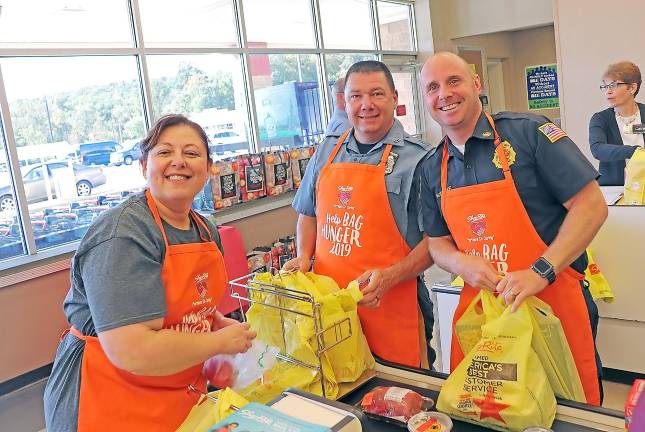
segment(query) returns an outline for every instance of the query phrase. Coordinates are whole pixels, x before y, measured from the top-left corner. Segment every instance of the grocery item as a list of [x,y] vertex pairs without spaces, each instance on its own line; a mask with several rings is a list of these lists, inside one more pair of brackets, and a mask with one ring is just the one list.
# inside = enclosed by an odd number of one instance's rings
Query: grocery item
[[205,361],[202,371],[202,373],[213,387],[220,389],[228,387],[232,387],[234,381],[236,377],[237,373],[234,369],[232,362],[232,357],[228,356],[214,356]]
[[409,432],[450,432],[453,426],[452,420],[445,414],[437,412],[423,412],[423,411],[410,418],[407,424]]
[[625,428],[629,430],[632,419],[633,413],[634,415],[634,410],[638,403],[639,399],[643,397],[642,394],[645,390],[645,379],[636,379],[633,383],[632,387],[628,395],[625,405],[624,413],[625,419]]
[[247,259],[248,269],[250,273],[261,272],[265,272],[270,271],[272,264],[272,256],[271,247],[257,247],[251,251],[247,253]]
[[404,422],[406,422],[413,416],[423,410],[428,410],[433,406],[434,402],[432,399],[424,397],[418,393],[409,389],[398,387],[394,387],[378,386],[364,395],[361,404],[361,406],[364,412],[386,417]]

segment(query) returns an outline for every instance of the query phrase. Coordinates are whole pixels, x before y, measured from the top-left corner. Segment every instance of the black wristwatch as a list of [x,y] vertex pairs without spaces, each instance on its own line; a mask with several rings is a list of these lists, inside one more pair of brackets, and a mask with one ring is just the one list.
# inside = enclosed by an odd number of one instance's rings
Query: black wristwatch
[[531,269],[537,273],[540,276],[548,280],[549,285],[553,283],[556,279],[555,271],[553,265],[547,260],[543,257],[539,257],[531,266]]

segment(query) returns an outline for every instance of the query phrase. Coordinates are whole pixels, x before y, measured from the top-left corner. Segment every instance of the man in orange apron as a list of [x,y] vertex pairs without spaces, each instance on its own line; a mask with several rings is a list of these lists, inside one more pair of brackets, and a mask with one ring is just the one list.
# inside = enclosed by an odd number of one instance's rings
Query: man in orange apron
[[[347,71],[345,93],[347,112],[354,127],[341,135],[331,135],[322,143],[309,164],[293,204],[299,215],[297,231],[298,257],[284,265],[285,269],[297,268],[307,272],[314,258],[314,272],[331,276],[343,288],[352,280],[364,281],[364,298],[359,305],[361,324],[372,352],[383,359],[418,368],[427,354],[431,365],[435,355],[429,346],[433,323],[432,308],[428,293],[419,276],[432,263],[420,230],[418,196],[419,163],[427,156],[429,149],[425,144],[408,136],[393,115],[398,99],[391,73],[382,62],[366,61],[355,64]],[[418,312],[420,304],[424,325]]]
[[[446,136],[433,156],[424,163],[422,177],[423,220],[432,256],[439,266],[464,278],[465,282],[453,323],[461,316],[479,289],[497,290],[514,309],[527,297],[535,295],[550,304],[561,321],[575,360],[588,403],[598,405],[601,401],[600,364],[595,353],[594,341],[597,310],[588,292],[580,286],[587,263],[585,249],[607,217],[607,208],[596,180],[598,173],[561,129],[543,117],[528,114],[502,113],[492,117],[483,111],[478,97],[481,89],[479,78],[471,72],[465,61],[452,53],[439,53],[427,61],[421,74],[426,106],[432,117],[443,126]],[[455,368],[463,357],[453,331],[451,351],[451,369]]]

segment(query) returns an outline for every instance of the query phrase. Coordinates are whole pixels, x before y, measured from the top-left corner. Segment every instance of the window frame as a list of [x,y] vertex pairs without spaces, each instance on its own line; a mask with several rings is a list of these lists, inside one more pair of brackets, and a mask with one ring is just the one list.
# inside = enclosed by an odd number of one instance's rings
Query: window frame
[[[328,121],[334,108],[327,89],[326,77],[328,73],[326,61],[326,54],[368,54],[386,62],[389,55],[416,59],[418,52],[417,35],[414,11],[414,0],[370,0],[370,17],[375,49],[325,49],[323,40],[319,0],[310,0],[315,48],[250,48],[247,38],[242,0],[233,0],[236,33],[238,46],[226,48],[204,47],[146,47],[138,0],[123,0],[127,4],[133,45],[129,47],[111,48],[100,47],[94,48],[0,48],[0,58],[40,57],[111,56],[133,56],[136,60],[144,127],[148,129],[156,117],[153,106],[150,75],[148,71],[147,56],[157,54],[235,54],[240,55],[249,131],[249,152],[260,152],[260,139],[256,106],[249,58],[255,54],[313,54],[317,56],[317,72],[321,109],[324,120]],[[8,272],[20,272],[24,268],[42,265],[60,270],[59,266],[44,265],[56,258],[69,262],[69,255],[77,249],[79,241],[62,244],[37,251],[20,165],[4,79],[0,62],[0,130],[3,134],[8,168],[16,201],[17,220],[22,234],[23,254],[0,261],[0,288],[5,285],[3,281]],[[412,51],[382,50],[378,14],[378,1],[408,6],[410,12],[409,19],[412,41]],[[277,199],[276,205],[285,206],[284,199]],[[240,210],[240,218],[245,217],[249,210]],[[259,203],[259,208],[267,209],[267,204]]]

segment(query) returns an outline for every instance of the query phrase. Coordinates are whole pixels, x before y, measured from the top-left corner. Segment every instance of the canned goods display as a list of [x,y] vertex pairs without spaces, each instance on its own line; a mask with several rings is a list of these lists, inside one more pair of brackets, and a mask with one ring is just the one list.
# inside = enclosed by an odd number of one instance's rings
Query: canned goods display
[[553,432],[553,430],[545,427],[539,426],[531,426],[526,428],[521,432]]
[[433,411],[431,412],[421,412],[411,417],[407,424],[409,432],[447,432],[451,431],[453,424],[451,419],[446,414]]

